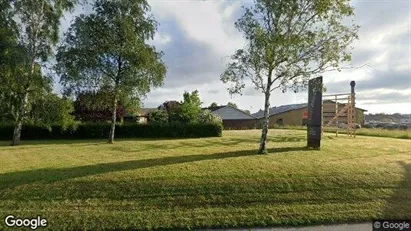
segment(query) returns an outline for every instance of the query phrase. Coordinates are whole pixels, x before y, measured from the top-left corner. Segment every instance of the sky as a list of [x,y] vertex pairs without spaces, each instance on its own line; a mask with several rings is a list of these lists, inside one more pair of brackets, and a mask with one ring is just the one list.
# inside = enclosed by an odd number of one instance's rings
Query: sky
[[[143,107],[156,107],[167,100],[176,100],[181,101],[184,92],[198,90],[204,107],[209,106],[213,101],[223,106],[229,102],[235,102],[240,109],[249,110],[253,113],[264,107],[264,95],[249,84],[244,90],[242,95],[230,96],[227,90],[229,86],[224,84],[220,81],[220,76],[234,51],[243,47],[246,42],[234,26],[235,21],[243,14],[242,5],[248,6],[254,2],[250,0],[148,0],[151,7],[151,12],[159,24],[158,31],[153,40],[148,42],[165,53],[163,60],[166,64],[168,69],[163,87],[153,89],[143,100]],[[368,113],[404,113],[411,114],[411,0],[354,0],[350,3],[355,7],[354,22],[360,26],[359,39],[354,44],[352,66],[365,67],[323,74],[325,84],[327,88],[327,94],[350,93],[350,81],[356,81],[356,102],[358,107],[368,110]],[[270,102],[271,107],[297,103],[307,102],[308,95],[307,91],[296,93],[283,93],[279,90],[273,92]],[[72,19],[78,14],[88,10],[80,7],[72,13],[67,15],[62,22],[62,35],[69,26]],[[55,90],[60,88],[56,82]]]

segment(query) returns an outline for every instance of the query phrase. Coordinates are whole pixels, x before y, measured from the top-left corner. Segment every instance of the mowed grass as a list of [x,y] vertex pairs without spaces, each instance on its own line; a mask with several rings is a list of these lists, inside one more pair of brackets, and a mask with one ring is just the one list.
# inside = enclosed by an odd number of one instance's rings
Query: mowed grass
[[[48,219],[48,230],[121,230],[221,228],[228,227],[290,226],[368,221],[377,218],[392,219],[411,218],[411,140],[357,136],[354,140],[342,134],[337,139],[334,134],[325,134],[320,151],[305,149],[306,132],[290,130],[269,130],[268,155],[256,155],[260,130],[245,131],[224,131],[223,137],[197,139],[119,140],[113,145],[106,144],[104,140],[72,141],[28,141],[17,147],[9,147],[7,142],[0,142],[0,218],[10,214],[21,217],[34,217],[39,215]],[[0,224],[0,230],[6,229],[3,220]]]
[[[382,137],[394,138],[403,139],[411,139],[411,130],[410,128],[405,130],[395,129],[372,128],[371,128],[360,128],[362,129],[357,129],[356,134],[357,135],[363,136]],[[276,126],[275,128],[283,129],[300,130],[307,130],[307,127],[303,126],[294,126],[288,125],[286,126]],[[335,133],[337,129],[334,127],[327,127],[326,129],[325,127],[325,132]],[[338,128],[339,134],[347,134],[347,130],[342,128],[340,128],[339,130]]]

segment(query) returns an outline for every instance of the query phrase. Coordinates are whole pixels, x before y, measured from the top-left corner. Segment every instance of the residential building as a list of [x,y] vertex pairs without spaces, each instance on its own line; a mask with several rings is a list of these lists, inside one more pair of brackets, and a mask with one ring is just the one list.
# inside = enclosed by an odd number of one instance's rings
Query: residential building
[[241,110],[227,105],[222,105],[224,106],[220,106],[212,108],[204,108],[202,109],[207,109],[211,111],[211,113],[212,113],[219,116],[222,120],[224,129],[251,129],[256,127],[257,118]]

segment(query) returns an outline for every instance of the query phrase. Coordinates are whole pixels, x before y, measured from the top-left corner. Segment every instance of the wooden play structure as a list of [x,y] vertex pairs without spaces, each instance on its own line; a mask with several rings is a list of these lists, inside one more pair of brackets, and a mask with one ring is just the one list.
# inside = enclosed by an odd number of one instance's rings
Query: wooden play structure
[[[335,94],[323,95],[322,111],[322,126],[321,133],[323,134],[325,128],[330,127],[335,127],[337,137],[340,128],[346,128],[348,136],[355,138],[356,134],[356,120],[355,97],[355,81],[351,81],[351,93]],[[343,125],[343,127],[340,126]]]

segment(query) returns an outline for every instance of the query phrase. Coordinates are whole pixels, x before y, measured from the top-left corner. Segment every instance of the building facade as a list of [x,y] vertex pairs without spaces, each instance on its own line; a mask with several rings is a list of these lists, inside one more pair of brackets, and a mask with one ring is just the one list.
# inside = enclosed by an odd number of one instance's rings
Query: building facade
[[205,108],[209,110],[214,114],[217,115],[222,119],[224,129],[252,129],[256,127],[257,120],[258,119],[253,116],[239,109],[227,105],[223,106],[219,106],[215,108]]
[[[273,127],[275,126],[282,125],[303,126],[307,125],[308,111],[307,104],[295,104],[293,105],[287,105],[276,107],[270,109],[269,123],[269,127]],[[336,114],[336,110],[339,112],[346,104],[340,104],[340,102],[337,106],[334,102],[328,102],[326,100],[323,104],[323,121],[324,125],[328,123]],[[365,121],[364,118],[364,113],[366,110],[360,108],[356,108],[356,122],[361,125],[363,125]],[[342,113],[338,118],[338,124],[345,123],[347,123],[347,113]],[[257,117],[257,118],[262,119],[262,110],[253,115]],[[336,126],[337,124],[334,120],[330,126]]]

